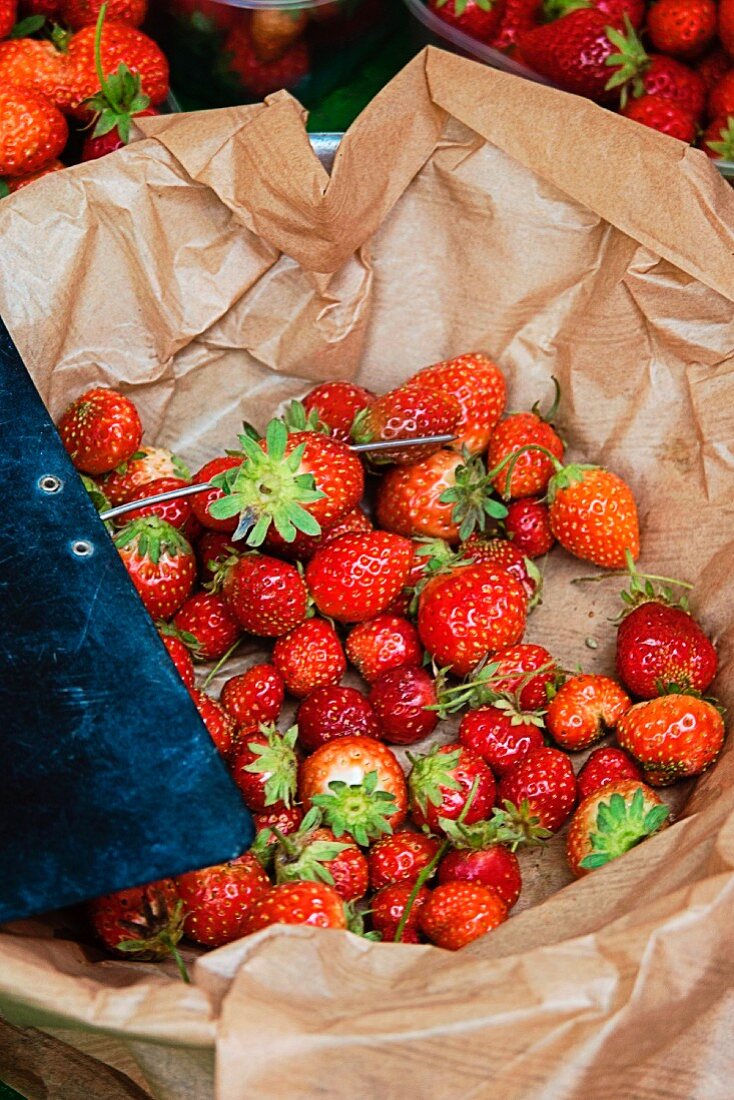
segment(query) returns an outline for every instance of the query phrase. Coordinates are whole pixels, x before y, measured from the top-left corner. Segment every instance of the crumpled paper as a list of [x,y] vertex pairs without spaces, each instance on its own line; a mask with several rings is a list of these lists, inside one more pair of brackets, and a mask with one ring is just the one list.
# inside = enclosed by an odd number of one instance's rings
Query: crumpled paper
[[[149,440],[173,447],[195,467],[233,443],[243,418],[262,427],[276,407],[321,378],[351,378],[380,391],[422,366],[476,348],[491,354],[507,373],[510,408],[529,407],[558,377],[564,394],[559,423],[572,457],[607,464],[633,485],[642,520],[642,565],[696,583],[692,607],[720,647],[719,698],[734,704],[734,618],[730,593],[734,533],[734,195],[702,153],[578,99],[431,49],[419,55],[373,102],[346,134],[329,177],[309,148],[302,108],[284,92],[257,106],[140,120],[143,137],[121,153],[50,176],[0,206],[0,310],[50,411],[57,417],[72,395],[95,383],[119,386],[138,402]],[[697,782],[666,791],[676,819],[672,827],[580,882],[570,882],[560,835],[544,852],[523,855],[524,893],[510,921],[456,955],[431,946],[372,944],[347,933],[276,927],[198,958],[189,988],[167,967],[105,959],[64,913],[18,923],[0,932],[0,1011],[17,1026],[33,1025],[129,1073],[155,1097],[233,1100],[254,1096],[444,1100],[456,1093],[485,1098],[729,1098],[732,1080],[734,833],[734,760],[728,744],[717,764]],[[573,583],[594,572],[556,549],[544,564],[545,600],[531,617],[526,638],[546,644],[566,668],[611,671],[620,579]]]

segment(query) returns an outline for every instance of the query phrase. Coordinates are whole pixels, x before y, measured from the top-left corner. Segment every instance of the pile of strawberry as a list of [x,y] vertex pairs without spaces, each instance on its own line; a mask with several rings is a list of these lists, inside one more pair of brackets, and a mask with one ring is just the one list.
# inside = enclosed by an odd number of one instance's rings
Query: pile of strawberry
[[7,195],[77,159],[93,160],[129,143],[131,120],[137,116],[156,114],[169,92],[169,66],[160,46],[137,28],[146,16],[147,0],[51,0],[0,0],[0,194]]
[[713,159],[734,159],[734,0],[609,0],[428,0],[429,7],[442,19],[490,47],[505,52],[565,90],[589,98],[636,121],[688,143],[697,143]]
[[[172,952],[181,935],[212,948],[280,921],[361,930],[382,938],[458,948],[504,922],[522,890],[517,847],[541,843],[569,821],[568,860],[574,874],[583,875],[625,852],[665,824],[670,813],[653,788],[698,775],[716,759],[725,735],[722,714],[703,696],[717,672],[716,649],[687,610],[633,566],[640,547],[634,494],[621,478],[598,465],[564,464],[564,442],[538,409],[505,415],[505,377],[486,355],[472,354],[429,366],[381,397],[346,381],[321,384],[270,422],[263,437],[246,424],[236,449],[212,458],[192,477],[171,451],[141,444],[142,424],[129,398],[109,389],[90,389],[71,404],[59,421],[60,436],[100,509],[197,483],[208,487],[194,495],[140,506],[115,519],[114,544],[256,822],[254,849],[234,861],[98,899],[89,907],[94,927],[106,946],[153,959]],[[557,542],[568,553],[609,570],[628,569],[632,580],[617,638],[617,677],[564,670],[546,647],[522,642],[528,614],[539,597],[540,575],[534,562]],[[217,700],[205,689],[245,639],[273,652],[227,678]],[[597,748],[579,770],[579,753],[614,732],[617,744]],[[216,663],[197,687],[193,660]],[[406,441],[448,435],[450,446]],[[383,443],[364,460],[354,445]],[[295,701],[295,719],[285,719],[285,697]],[[360,688],[342,683],[350,664]],[[461,716],[457,728],[438,726],[449,715]],[[409,748],[431,736],[432,749]]]

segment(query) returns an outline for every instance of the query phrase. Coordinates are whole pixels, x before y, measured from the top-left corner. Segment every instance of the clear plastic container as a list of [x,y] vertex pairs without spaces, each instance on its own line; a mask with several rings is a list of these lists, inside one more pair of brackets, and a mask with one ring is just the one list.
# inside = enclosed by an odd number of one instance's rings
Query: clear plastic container
[[330,92],[348,82],[405,15],[394,0],[207,0],[162,0],[151,13],[150,31],[168,55],[171,66],[171,83],[184,111],[259,101],[270,93],[286,87],[309,109],[318,106]]

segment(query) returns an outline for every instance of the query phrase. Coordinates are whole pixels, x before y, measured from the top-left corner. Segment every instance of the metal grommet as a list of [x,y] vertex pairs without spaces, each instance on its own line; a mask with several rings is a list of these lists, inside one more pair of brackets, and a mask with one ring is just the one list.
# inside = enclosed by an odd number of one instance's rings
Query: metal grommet
[[79,557],[88,557],[94,553],[94,547],[89,541],[79,539],[72,542],[71,549],[73,554]]
[[41,477],[38,482],[38,487],[46,493],[53,494],[61,490],[63,486],[62,480],[56,476],[51,474],[46,474]]

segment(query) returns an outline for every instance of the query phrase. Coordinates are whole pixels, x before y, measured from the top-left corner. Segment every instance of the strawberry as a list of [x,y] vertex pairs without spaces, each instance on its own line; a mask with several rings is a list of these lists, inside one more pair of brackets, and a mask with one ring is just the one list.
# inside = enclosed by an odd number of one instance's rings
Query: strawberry
[[554,21],[537,27],[520,36],[519,45],[523,60],[539,73],[564,90],[593,99],[603,100],[613,77],[608,59],[616,53],[619,57],[632,49],[628,39],[624,39],[619,30],[609,27],[609,17],[594,8],[579,8]]
[[192,592],[196,577],[195,559],[191,546],[180,532],[154,515],[129,523],[115,535],[113,541],[146,608],[154,619],[170,619]]
[[[120,464],[128,461],[137,451],[142,435],[142,426],[136,408],[129,399],[113,390],[96,388],[85,392],[67,407],[58,424],[59,434],[74,466],[85,473],[97,475],[111,471]],[[112,502],[113,496],[103,487],[103,491]]]
[[[55,106],[41,94],[28,87],[5,84],[0,89],[0,116],[2,123],[0,130],[0,176],[24,176],[42,169],[63,151],[68,137],[68,126],[63,116]],[[99,473],[104,471],[84,467],[86,473]],[[96,395],[101,391],[90,391]]]
[[219,703],[200,689],[190,689],[190,693],[199,714],[211,738],[220,754],[227,760],[231,760],[239,747],[239,741],[237,735],[235,722]]
[[[453,394],[415,382],[388,392],[377,398],[358,414],[352,427],[352,438],[356,443],[385,442],[445,434],[454,434],[462,414],[461,406]],[[441,447],[440,442],[405,448],[390,449],[373,453],[369,459],[373,465],[392,463],[398,465],[409,465],[427,458]]]
[[224,52],[227,56],[230,71],[253,98],[259,99],[283,88],[293,89],[309,74],[310,64],[308,46],[302,38],[284,52],[281,57],[272,61],[261,61],[255,49],[249,25],[239,21],[229,32],[224,43]]
[[554,471],[552,463],[544,453],[535,451],[525,451],[514,465],[509,476],[504,466],[511,456],[529,444],[539,444],[559,460],[563,458],[565,447],[552,425],[551,421],[556,411],[560,397],[560,388],[554,378],[556,393],[553,404],[546,414],[541,416],[537,403],[531,412],[516,413],[508,416],[497,425],[490,439],[487,460],[490,469],[499,471],[492,477],[495,490],[506,499],[516,499],[543,494]]
[[[177,529],[183,530],[192,513],[191,497],[180,497],[166,502],[146,505],[117,518],[114,522],[121,526],[136,519],[146,516],[156,515]],[[127,495],[127,501],[140,500],[187,486],[190,481],[179,477],[160,477],[152,480],[136,488]]]
[[298,830],[303,820],[303,811],[296,805],[288,807],[283,806],[270,809],[261,813],[252,814],[256,837],[251,850],[259,857],[260,851],[265,852],[277,843],[276,830],[283,835],[288,835]]
[[450,950],[457,950],[495,928],[507,918],[507,907],[497,891],[473,882],[459,880],[436,886],[420,911],[419,920],[420,929],[434,945]]
[[522,552],[507,539],[493,538],[488,539],[472,534],[461,546],[459,551],[461,558],[468,561],[493,563],[503,568],[520,582],[532,607],[540,598],[541,579],[540,574],[530,560],[526,558]]
[[147,446],[138,446],[127,459],[119,461],[115,467],[100,480],[100,487],[112,505],[126,503],[139,488],[161,478],[174,477],[189,481],[189,471],[178,458],[167,449]]
[[186,645],[176,633],[169,633],[170,627],[164,623],[158,626],[158,631],[162,641],[181,678],[188,688],[193,688],[195,684],[195,675],[192,657],[190,652]]
[[[415,889],[414,883],[410,881],[398,881],[387,885],[378,890],[371,899],[370,907],[372,927],[378,933],[383,942],[396,942],[397,932]],[[420,914],[432,892],[422,885],[415,893],[409,910],[409,914],[401,931],[400,942],[407,943],[420,943],[419,926]]]
[[518,762],[523,759],[532,751],[544,747],[543,730],[543,717],[537,712],[525,712],[518,710],[511,700],[499,698],[494,704],[470,711],[464,715],[460,723],[458,734],[460,743],[478,754],[490,767],[497,776],[502,777]]
[[12,30],[17,20],[17,0],[3,0],[0,3],[0,38],[6,38]]
[[375,738],[381,738],[381,725],[372,703],[359,691],[351,687],[323,686],[317,688],[302,700],[296,712],[296,721],[299,729],[298,744],[307,754],[330,741],[351,734]]
[[244,919],[257,899],[272,887],[268,876],[253,855],[247,853],[235,861],[220,864],[179,875],[175,881],[185,911],[184,930],[187,937],[197,943],[210,947],[218,947],[241,938]]
[[514,546],[532,560],[549,552],[556,541],[550,527],[549,511],[545,502],[531,498],[509,502],[503,523],[508,539],[512,540]]
[[[193,513],[205,528],[233,535],[238,523],[237,515],[231,515],[223,519],[216,518],[210,511],[210,507],[213,502],[221,499],[224,495],[221,489],[214,488],[195,495],[191,497]],[[238,469],[241,464],[241,459],[235,456],[223,456],[212,460],[204,465],[192,478],[193,483],[200,484],[210,482],[215,478],[230,470]]]
[[315,431],[289,432],[283,420],[273,419],[267,426],[265,438],[257,442],[246,432],[238,437],[245,457],[238,470],[217,476],[213,482],[227,494],[210,505],[209,512],[217,519],[228,519],[238,513],[240,517],[235,537],[246,537],[248,544],[255,547],[262,544],[272,524],[280,537],[290,543],[299,531],[315,536],[354,509],[361,498],[364,486],[364,474],[360,460],[344,443]]
[[683,606],[673,604],[665,594],[650,599],[633,583],[632,601],[643,600],[628,611],[618,627],[616,651],[616,667],[619,678],[633,694],[644,699],[652,698],[666,690],[706,692],[717,672],[717,655],[715,647],[696,621]]
[[220,702],[227,712],[235,719],[241,731],[254,732],[261,723],[271,723],[277,721],[284,701],[284,681],[274,665],[267,663],[260,663],[252,666],[243,673],[232,677],[226,681],[222,688]]
[[717,24],[717,8],[714,0],[656,0],[649,9],[647,17],[647,31],[650,41],[655,48],[665,54],[685,58],[699,56],[711,42],[716,34]]
[[109,21],[127,24],[138,28],[143,22],[147,13],[147,0],[61,0],[60,13],[63,21],[76,31],[82,27],[95,25],[98,20],[103,2],[107,3],[105,18]]
[[524,631],[527,611],[527,599],[520,583],[505,570],[487,563],[481,563],[456,568],[447,574],[439,575],[430,580],[420,595],[418,609],[418,633],[425,648],[441,666],[448,666],[457,675],[466,675],[489,653],[519,642]]
[[246,804],[252,812],[261,813],[271,808],[289,807],[295,798],[298,763],[294,748],[298,732],[295,725],[282,735],[272,724],[262,723],[257,732],[245,735],[245,742],[239,748],[233,763],[232,774],[243,795]]
[[57,49],[51,41],[42,41],[30,38],[11,38],[0,43],[0,81],[3,87],[10,85],[31,89],[49,99],[53,105],[62,110],[70,95],[70,83],[72,78],[65,55]]
[[87,912],[92,926],[97,936],[108,950],[143,960],[158,960],[172,955],[185,982],[189,980],[177,946],[183,932],[183,906],[173,879],[167,878],[144,885],[100,896],[87,903]]
[[242,933],[248,935],[274,924],[302,924],[324,928],[346,929],[347,925],[344,903],[337,891],[325,882],[304,882],[283,883],[271,888],[256,899],[246,914],[243,922]]
[[303,405],[307,414],[316,413],[320,422],[326,426],[330,435],[346,443],[350,442],[352,425],[356,416],[376,399],[376,395],[367,389],[346,381],[334,381],[319,384],[308,392],[303,399]]
[[199,578],[202,585],[207,585],[213,580],[213,576],[217,571],[217,566],[223,563],[239,551],[247,550],[246,544],[232,539],[230,534],[224,532],[204,529],[195,546],[197,557]]
[[427,826],[433,831],[444,831],[440,818],[454,820],[461,815],[465,825],[487,818],[494,802],[496,787],[492,772],[477,753],[457,742],[432,748],[429,753],[411,759],[412,767],[408,777],[409,802],[413,819],[419,827]]
[[478,454],[485,450],[493,430],[504,410],[506,398],[506,385],[504,377],[498,367],[486,356],[480,353],[470,353],[424,368],[410,379],[407,384],[421,384],[452,395],[458,400],[462,414],[457,430],[457,437],[451,447],[461,453]]
[[556,471],[549,484],[548,496],[551,528],[555,537],[568,552],[581,559],[611,569],[626,567],[628,552],[635,561],[639,555],[639,532],[637,510],[633,494],[625,482],[615,474],[600,467],[585,465],[571,465],[563,467],[554,460]]
[[658,54],[651,54],[642,65],[640,70],[639,83],[633,82],[634,95],[650,94],[675,103],[698,121],[703,113],[706,96],[706,86],[701,75],[681,62],[667,56]]
[[496,31],[486,42],[488,46],[499,51],[511,53],[523,34],[539,24],[543,8],[541,0],[505,0],[499,24]]
[[703,79],[707,93],[720,80],[722,76],[732,68],[732,60],[722,46],[718,44],[712,47],[695,65],[696,71]]
[[423,652],[416,629],[405,617],[384,613],[353,626],[347,637],[345,647],[347,657],[367,682],[372,684],[383,673],[391,669],[421,664]]
[[221,596],[215,593],[197,592],[184,602],[174,617],[174,627],[194,639],[194,649],[196,657],[203,661],[219,660],[235,643],[242,633],[239,623],[233,616]]
[[439,721],[435,708],[437,698],[434,680],[424,668],[405,666],[383,672],[372,684],[369,694],[369,701],[373,708],[384,740],[392,744],[412,744],[422,739],[433,731]]
[[306,581],[316,606],[321,614],[342,622],[356,622],[371,618],[386,610],[402,589],[406,581],[412,561],[413,549],[409,541],[399,536],[381,531],[375,531],[364,534],[346,535],[318,550],[306,567]]
[[651,835],[657,832],[666,824],[670,811],[653,790],[638,780],[619,780],[596,791],[583,800],[574,813],[567,837],[567,856],[570,868],[575,876],[580,877],[620,856]]
[[714,762],[722,746],[725,732],[722,714],[712,704],[695,696],[681,693],[665,695],[633,705],[620,720],[617,727],[617,739],[621,747],[630,753],[642,767],[645,781],[655,786],[662,786],[700,774]]
[[307,620],[285,635],[278,638],[273,649],[272,660],[282,677],[287,691],[297,698],[303,698],[318,687],[337,684],[346,670],[346,659],[338,636],[333,626],[325,620],[314,618]]
[[483,42],[495,35],[499,26],[503,7],[503,0],[429,0],[429,8],[445,22],[473,38]]
[[734,70],[726,73],[709,92],[707,103],[707,111],[711,119],[727,117],[734,114]]
[[46,163],[44,167],[34,172],[4,179],[0,179],[0,197],[5,197],[5,195],[14,193],[26,186],[45,176],[64,169],[66,167],[59,159],[54,159]]
[[378,890],[387,885],[399,882],[414,883],[422,871],[431,863],[439,850],[439,842],[434,838],[421,833],[402,831],[380,838],[371,846],[367,855],[370,888]]
[[[158,45],[146,35],[125,23],[106,21],[102,29],[100,45],[102,70],[107,79],[118,70],[121,63],[132,73],[139,76],[142,95],[154,106],[159,106],[169,93],[169,71],[167,59]],[[69,38],[66,55],[67,70],[71,75],[68,93],[57,105],[74,117],[84,120],[88,118],[90,110],[89,100],[101,91],[95,59],[95,47],[96,27],[86,25]]]
[[[309,806],[318,798],[325,795],[336,797],[336,803],[332,803],[344,819],[342,828],[335,827],[335,820],[340,814],[327,813],[328,808],[319,803],[329,825],[335,833],[347,832],[360,842],[360,830],[371,832],[373,823],[381,824],[383,817],[383,805],[389,813],[388,829],[380,827],[374,835],[397,828],[405,820],[407,809],[407,790],[403,771],[393,752],[385,745],[375,739],[356,735],[349,735],[329,742],[319,748],[302,762],[299,769],[298,794],[303,803]],[[376,774],[377,782],[373,789],[367,779]],[[380,792],[390,796],[391,800],[374,798]],[[337,784],[336,792],[331,784]]]
[[369,879],[368,860],[357,846],[346,837],[340,842],[328,828],[319,827],[320,813],[314,808],[306,815],[298,832],[280,836],[274,849],[273,858],[277,883],[300,881],[321,881],[330,884],[346,902],[356,901],[366,895]]
[[291,9],[264,8],[251,11],[250,28],[253,47],[260,60],[266,62],[278,60],[302,35],[308,23],[308,11],[301,9],[289,10]]
[[446,825],[447,833],[454,846],[441,860],[438,866],[438,883],[443,884],[454,881],[476,882],[497,892],[509,910],[515,905],[520,895],[522,884],[519,862],[515,853],[503,844],[486,841],[484,823],[463,828],[452,822]]
[[734,58],[734,2],[731,0],[720,0],[718,8],[718,33],[721,43],[729,56]]
[[594,792],[610,784],[622,780],[632,779],[643,780],[642,772],[629,755],[622,750],[612,746],[605,746],[593,750],[577,776],[579,798],[584,799]]
[[244,631],[262,637],[278,637],[287,633],[305,620],[308,609],[308,592],[301,572],[293,565],[268,555],[251,552],[228,560],[221,569],[223,598]]
[[356,508],[333,524],[325,527],[319,535],[308,535],[301,531],[297,532],[292,542],[286,542],[271,526],[267,538],[267,544],[270,551],[281,557],[306,563],[319,548],[346,534],[371,532],[375,528],[367,514],[360,508]]
[[728,116],[714,119],[705,130],[700,139],[700,147],[713,159],[730,160],[734,158],[734,117]]
[[528,811],[534,815],[543,828],[556,832],[571,813],[576,799],[576,782],[572,766],[567,756],[559,750],[552,748],[540,748],[532,751],[502,778],[499,785],[499,798],[503,801],[508,801],[521,809],[523,803],[527,803]]
[[632,704],[630,699],[618,683],[608,677],[594,674],[587,674],[570,677],[557,691],[547,706],[545,719],[547,728],[556,743],[567,751],[573,752],[585,749],[614,729],[622,716]]
[[646,94],[639,98],[630,100],[620,113],[625,117],[689,144],[696,140],[697,126],[695,118],[675,103],[657,96]]
[[[519,706],[525,711],[537,710],[547,706],[548,696],[547,688],[556,683],[558,673],[556,662],[547,649],[539,645],[524,643],[498,650],[492,657],[491,662],[494,668],[490,676],[485,679],[485,684],[488,689],[498,694],[517,695]],[[538,675],[534,676],[528,674],[538,671]]]

